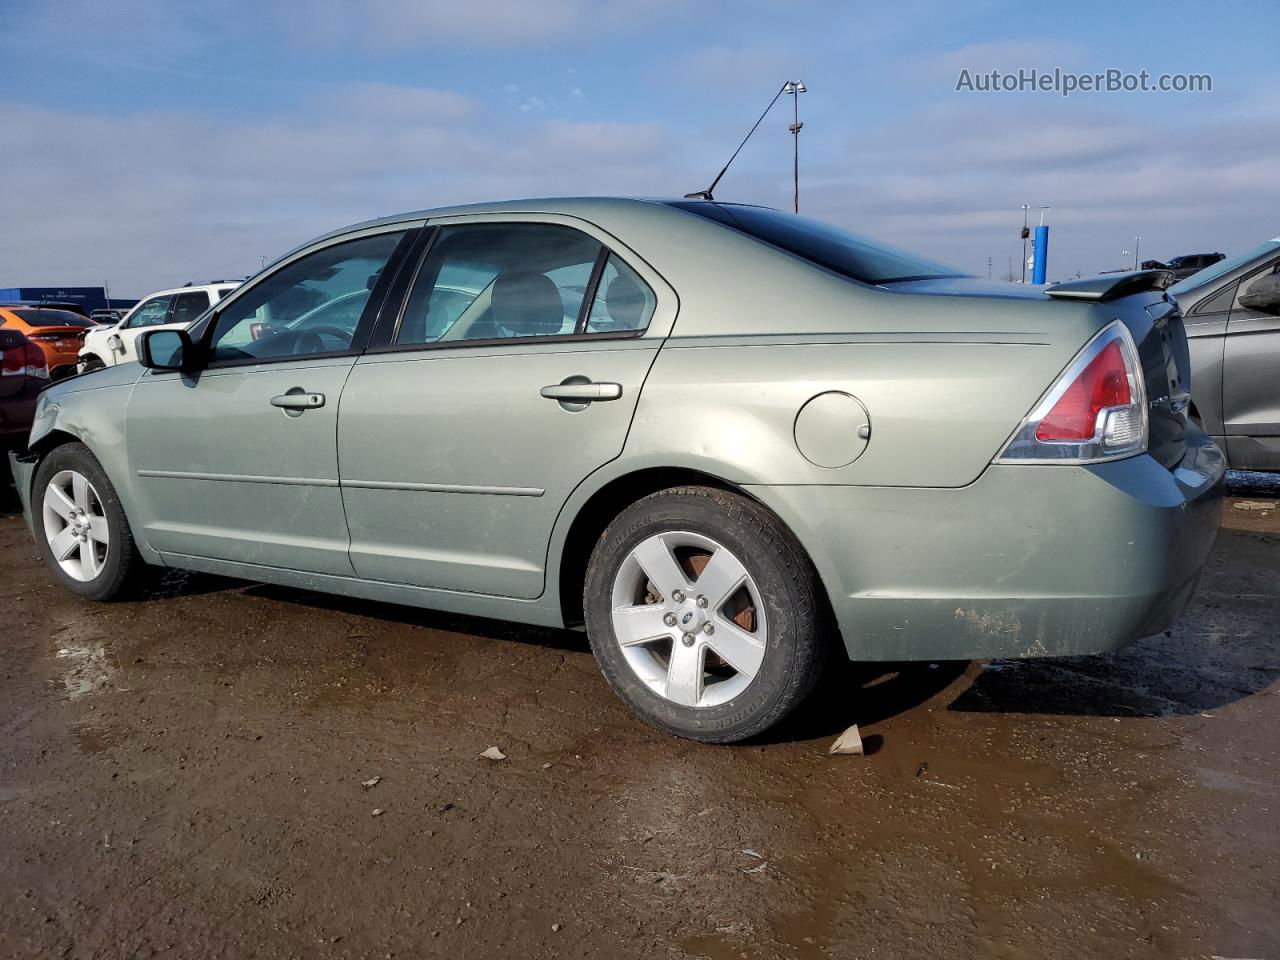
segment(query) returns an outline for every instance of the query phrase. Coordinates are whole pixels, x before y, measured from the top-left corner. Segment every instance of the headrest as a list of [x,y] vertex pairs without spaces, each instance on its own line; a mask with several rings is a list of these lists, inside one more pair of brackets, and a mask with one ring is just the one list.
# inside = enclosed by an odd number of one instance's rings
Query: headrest
[[605,297],[605,305],[610,318],[618,329],[625,330],[639,329],[644,325],[645,319],[644,314],[647,307],[647,299],[640,285],[627,274],[619,273],[608,285]]
[[501,273],[494,282],[491,294],[491,320],[514,336],[552,335],[559,332],[564,325],[564,309],[557,285],[542,273],[509,271]]

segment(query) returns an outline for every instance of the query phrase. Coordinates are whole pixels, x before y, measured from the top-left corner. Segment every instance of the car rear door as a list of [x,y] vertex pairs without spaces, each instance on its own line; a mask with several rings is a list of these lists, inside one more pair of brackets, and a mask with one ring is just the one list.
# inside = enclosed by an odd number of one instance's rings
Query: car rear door
[[1280,270],[1280,257],[1241,280],[1237,287],[1228,324],[1223,364],[1223,414],[1229,461],[1233,467],[1247,469],[1280,469],[1280,316],[1253,309],[1242,302],[1254,284]]
[[351,563],[362,578],[516,598],[536,598],[543,590],[548,541],[558,513],[574,488],[593,470],[620,455],[642,384],[675,316],[675,294],[646,264],[589,223],[549,215],[520,220],[468,217],[438,220],[414,269],[404,271],[404,306],[397,315],[386,310],[369,351],[356,361],[342,399],[338,438],[343,500],[351,537]]
[[[352,365],[367,339],[389,286],[379,275],[409,248],[408,231],[402,226],[371,230],[320,245],[291,258],[231,299],[196,332],[207,346],[209,363],[193,374],[148,369],[131,393],[124,432],[134,481],[135,517],[152,546],[163,553],[350,576],[347,531],[338,484],[336,439],[339,399]],[[361,322],[353,334],[298,336],[275,332],[308,309],[359,290],[366,300]]]

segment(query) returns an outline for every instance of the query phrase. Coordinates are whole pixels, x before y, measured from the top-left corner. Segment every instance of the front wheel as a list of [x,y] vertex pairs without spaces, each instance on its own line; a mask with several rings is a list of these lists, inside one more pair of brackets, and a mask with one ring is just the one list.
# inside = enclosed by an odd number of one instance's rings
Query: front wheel
[[84,444],[72,443],[55,448],[39,465],[31,493],[33,519],[38,546],[54,577],[66,588],[91,600],[111,600],[128,594],[144,572],[145,565],[137,549],[115,489],[98,461]]
[[663,490],[631,505],[613,521],[597,543],[588,566],[584,600],[586,624],[593,652],[609,685],[647,722],[668,732],[700,741],[726,743],[752,737],[781,720],[810,692],[819,677],[831,639],[820,584],[808,558],[788,530],[766,508],[745,497],[714,488],[686,487]]

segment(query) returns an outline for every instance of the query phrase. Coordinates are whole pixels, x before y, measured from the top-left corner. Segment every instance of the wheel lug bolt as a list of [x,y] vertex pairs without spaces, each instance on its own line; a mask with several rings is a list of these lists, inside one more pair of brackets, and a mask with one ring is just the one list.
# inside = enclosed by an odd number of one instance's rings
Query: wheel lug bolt
[[673,601],[677,603],[682,603],[686,598],[684,593],[679,590],[674,590],[672,596]]
[[708,635],[712,635],[714,632],[714,625],[708,621],[703,628],[703,632]]
[[682,643],[687,647],[692,646],[696,640],[692,633],[685,633],[682,638]]
[[704,608],[709,604],[705,596],[699,595],[696,599],[696,606],[700,608]]
[[664,624],[669,627],[672,627],[676,625],[677,619],[673,613],[667,613],[664,617]]

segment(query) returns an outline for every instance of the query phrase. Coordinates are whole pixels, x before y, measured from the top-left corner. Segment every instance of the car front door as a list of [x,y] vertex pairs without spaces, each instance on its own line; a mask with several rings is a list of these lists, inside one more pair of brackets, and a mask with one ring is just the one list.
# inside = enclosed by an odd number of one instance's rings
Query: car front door
[[[356,356],[363,347],[390,282],[379,275],[408,241],[404,227],[355,235],[302,252],[230,299],[194,333],[203,345],[206,362],[194,373],[148,370],[134,388],[127,411],[126,440],[136,493],[135,517],[151,545],[163,553],[350,576],[347,532],[338,485],[336,435],[339,398]],[[353,331],[313,329],[302,335],[286,329],[289,322],[322,303],[354,293],[365,300],[361,324]]]
[[343,397],[339,426],[339,458],[354,568],[362,578],[515,598],[536,598],[543,589],[548,542],[558,513],[574,488],[592,471],[620,454],[643,381],[675,316],[675,297],[660,277],[589,224],[549,217],[519,222],[456,218],[440,221],[414,271],[400,314],[385,313],[368,351],[356,362]]
[[1258,309],[1249,294],[1261,283],[1275,283],[1271,278],[1280,270],[1280,260],[1276,260],[1241,280],[1236,292],[1228,324],[1223,366],[1223,414],[1230,464],[1239,469],[1280,469],[1280,316],[1268,309]]

